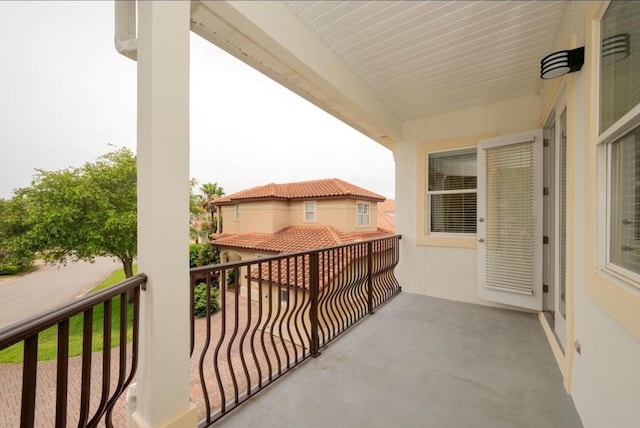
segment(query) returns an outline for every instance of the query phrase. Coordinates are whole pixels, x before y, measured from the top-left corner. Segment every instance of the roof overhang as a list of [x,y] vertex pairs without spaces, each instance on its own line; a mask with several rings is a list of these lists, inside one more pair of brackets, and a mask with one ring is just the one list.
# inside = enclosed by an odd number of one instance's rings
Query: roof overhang
[[560,24],[566,2],[558,1],[533,2],[507,1],[426,1],[422,2],[388,1],[364,2],[192,1],[191,26],[193,31],[390,149],[403,137],[403,123],[408,120],[537,93],[541,87],[538,71],[540,59],[550,52]]

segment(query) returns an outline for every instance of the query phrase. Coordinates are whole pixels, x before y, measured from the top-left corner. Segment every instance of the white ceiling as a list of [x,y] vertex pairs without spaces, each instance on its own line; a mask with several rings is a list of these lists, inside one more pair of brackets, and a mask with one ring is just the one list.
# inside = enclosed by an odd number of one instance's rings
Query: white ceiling
[[[253,5],[203,1],[192,6],[192,29],[211,41],[379,141],[401,121],[534,93],[540,89],[539,67],[540,59],[551,52],[553,41],[558,31],[565,4],[561,1],[358,1],[345,2],[323,1],[257,2]],[[355,92],[369,91],[380,105],[367,111],[366,102],[359,110],[349,104],[350,96],[340,96],[354,86],[354,80],[333,83],[328,77],[326,87],[313,77],[324,70],[329,77],[335,69],[344,67],[358,80]],[[291,27],[290,37],[308,40],[307,49],[297,53],[292,49],[282,56],[276,42],[279,26]],[[308,51],[311,48],[331,54],[310,59],[324,59],[327,66],[318,65],[311,74],[297,62],[309,63]],[[387,120],[377,120],[374,112],[386,111]],[[250,6],[261,10],[251,15]],[[280,45],[286,47],[286,35]],[[256,28],[246,25],[248,20]],[[274,20],[279,21],[269,30]],[[272,8],[279,14],[270,14]]]

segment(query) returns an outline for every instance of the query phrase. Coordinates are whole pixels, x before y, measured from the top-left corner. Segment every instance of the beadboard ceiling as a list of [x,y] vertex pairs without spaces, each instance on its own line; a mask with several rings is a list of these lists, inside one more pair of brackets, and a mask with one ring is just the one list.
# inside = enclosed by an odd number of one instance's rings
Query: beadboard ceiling
[[[232,13],[216,2],[192,2],[192,29],[206,38],[330,112],[380,141],[385,130],[405,120],[502,100],[536,92],[540,89],[539,66],[540,59],[551,52],[553,40],[558,32],[566,1],[307,1],[271,2],[261,5],[261,15],[246,14],[237,19],[235,8]],[[379,105],[375,111],[387,111],[388,120],[386,124],[367,117],[366,112],[354,112],[347,100],[332,92],[305,73],[292,48],[287,55],[281,54],[277,41],[277,33],[290,30],[290,38],[312,41],[298,54],[301,63],[309,63],[302,57],[311,49],[330,53],[321,58],[337,58],[338,63],[324,61],[314,69],[313,76],[323,72],[323,63],[327,73],[344,68],[359,80],[353,90],[361,94],[367,90]],[[269,14],[271,9],[278,10],[261,24],[250,17]],[[280,27],[267,29],[275,19]],[[337,92],[347,92],[346,87]]]

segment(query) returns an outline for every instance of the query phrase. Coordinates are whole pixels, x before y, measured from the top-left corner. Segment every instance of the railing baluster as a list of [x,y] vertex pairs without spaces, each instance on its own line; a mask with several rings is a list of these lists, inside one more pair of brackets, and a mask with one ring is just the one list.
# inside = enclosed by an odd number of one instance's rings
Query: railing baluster
[[[257,321],[251,334],[251,348],[252,354],[257,371],[258,384],[258,388],[262,388],[262,374],[261,365],[259,362],[255,348],[255,338],[257,331],[259,328],[262,317],[262,285],[263,281],[262,274],[262,263],[258,263],[258,306],[258,310]],[[251,299],[249,298],[248,306],[251,307]]]
[[[112,427],[111,417],[113,406],[120,395],[124,390],[126,379],[126,354],[127,332],[127,328],[128,324],[127,319],[127,294],[126,292],[119,295],[120,303],[119,343],[119,363],[118,382],[113,395],[107,404],[106,423],[108,428]],[[134,305],[136,304],[134,300]]]
[[83,319],[83,334],[82,357],[81,391],[80,404],[80,413],[78,426],[83,427],[87,422],[89,414],[91,383],[91,370],[92,348],[93,309],[92,307],[84,312]]
[[102,387],[100,403],[93,418],[89,421],[88,426],[96,426],[106,408],[107,401],[109,396],[111,365],[111,356],[110,352],[111,348],[111,336],[112,314],[112,300],[108,300],[103,303],[104,316],[103,319],[103,348],[102,353],[103,357],[102,362]]
[[[239,345],[240,355],[242,365],[247,385],[247,395],[251,395],[251,379],[245,357],[244,349],[244,345],[245,339],[250,329],[251,319],[251,287],[251,273],[252,271],[251,266],[253,265],[247,265],[247,277],[246,275],[247,283],[247,300],[248,304],[247,309],[247,318],[245,323],[245,327],[241,336]],[[241,280],[238,280],[239,287],[241,287]],[[236,306],[238,309],[238,299],[236,299]]]
[[[237,379],[234,368],[233,361],[231,354],[238,331],[239,317],[239,299],[238,292],[240,280],[238,268],[235,269],[233,289],[234,291],[234,309],[233,316],[234,318],[233,331],[227,345],[227,363],[232,381],[234,394],[234,403],[238,405],[239,399],[239,391]],[[239,353],[243,352],[240,348]]]
[[34,426],[35,418],[36,387],[37,381],[37,366],[38,344],[38,333],[28,337],[24,340],[23,359],[23,364],[21,417],[20,428],[30,428]]
[[[205,282],[207,289],[207,294],[206,298],[207,310],[205,311],[206,333],[205,342],[199,358],[198,368],[200,376],[200,382],[204,397],[205,403],[205,413],[207,422],[211,422],[211,406],[207,387],[204,374],[204,367],[206,354],[209,349],[211,341],[211,314],[209,308],[211,304],[211,272],[207,272],[205,278]],[[191,285],[191,295],[193,299],[191,308],[192,316],[191,324],[193,332],[195,329],[195,286],[197,285],[192,276]],[[193,342],[191,346],[195,347],[195,342]],[[219,291],[221,287],[219,283]]]
[[[277,364],[277,371],[279,375],[281,372],[281,360],[280,355],[277,349],[274,337],[274,333],[275,325],[278,321],[279,307],[275,316],[274,314],[274,319],[270,323],[270,331],[269,338],[276,358]],[[269,306],[269,320],[271,319],[273,303],[274,297],[278,300],[278,296],[274,296],[274,291],[273,269],[272,268],[273,262],[269,264],[269,300],[268,298]],[[271,381],[272,377],[271,366],[270,368],[270,376],[269,378]],[[280,259],[277,260],[278,268],[280,268]]]
[[367,245],[367,302],[368,310],[369,314],[373,313],[373,271],[372,273],[373,267],[373,251],[372,253],[373,245],[370,241]]
[[68,373],[69,363],[68,359],[69,349],[69,320],[67,319],[58,324],[58,337],[57,362],[56,385],[56,428],[65,428],[67,419],[67,402],[68,380]]
[[[291,282],[291,258],[287,258],[286,274],[286,278],[284,286],[286,287],[287,302],[285,312],[283,319],[286,318],[286,325],[289,343],[293,343],[293,338],[291,328],[291,318],[294,311],[290,310],[291,302],[291,291],[292,287]],[[297,351],[294,343],[293,347],[294,361],[298,360],[297,359]],[[287,369],[291,368],[291,361],[288,354],[287,357]]]
[[[282,303],[281,294],[283,285],[285,282],[282,277],[283,269],[280,259],[278,262],[278,292],[276,297],[278,302],[278,310],[276,318],[278,322],[278,332],[280,339],[284,352],[284,357],[286,361],[287,367],[289,367],[289,353],[284,339],[283,332],[283,326],[287,315],[283,313],[281,317]],[[279,369],[278,373],[282,375],[282,366],[284,366],[284,362],[279,365]]]
[[[221,405],[221,412],[225,414],[226,406],[226,397],[223,384],[222,383],[219,365],[219,352],[224,340],[226,333],[226,277],[226,270],[222,269],[220,273],[220,295],[221,301],[220,305],[221,315],[221,330],[220,337],[215,348],[213,361],[214,363],[214,369],[220,395]],[[208,410],[207,415],[207,421],[210,422],[210,415]],[[202,378],[202,382],[204,382],[204,378]]]
[[319,336],[318,332],[319,326],[318,308],[319,282],[319,256],[317,252],[309,254],[310,278],[310,299],[311,303],[310,312],[310,325],[311,335],[310,352],[312,357],[317,357],[320,355],[319,348]]

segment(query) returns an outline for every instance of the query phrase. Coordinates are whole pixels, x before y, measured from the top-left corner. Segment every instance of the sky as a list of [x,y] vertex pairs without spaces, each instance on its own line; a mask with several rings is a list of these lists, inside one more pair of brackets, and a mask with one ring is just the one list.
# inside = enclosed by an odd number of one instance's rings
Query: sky
[[[0,2],[0,39],[2,43],[0,74],[0,198],[10,198],[14,189],[29,186],[37,168],[49,171],[81,166],[118,147],[128,147],[135,151],[136,139],[136,63],[116,52],[113,44],[114,28],[114,1],[68,2]],[[214,182],[223,187],[227,194],[271,182],[280,183],[336,177],[391,198],[394,194],[394,159],[390,151],[198,36],[191,33],[191,89],[190,175],[201,183]]]

